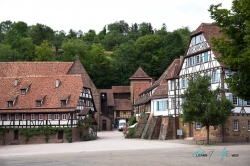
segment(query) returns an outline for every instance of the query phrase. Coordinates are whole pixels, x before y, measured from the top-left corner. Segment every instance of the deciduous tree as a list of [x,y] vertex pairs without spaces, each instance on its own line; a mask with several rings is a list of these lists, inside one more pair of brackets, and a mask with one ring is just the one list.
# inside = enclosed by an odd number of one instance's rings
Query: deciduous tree
[[229,88],[231,92],[232,92],[241,98],[246,100],[250,100],[250,81],[247,79],[250,78],[250,17],[250,5],[249,0],[233,0],[231,10],[221,8],[221,4],[215,5],[211,5],[209,11],[211,15],[211,18],[215,20],[214,24],[220,27],[221,29],[222,36],[218,38],[213,38],[212,42],[213,46],[213,49],[220,53],[221,57],[218,60],[224,63],[232,69],[237,70],[238,73],[234,74],[230,78],[226,80],[229,84]]
[[214,125],[224,124],[228,119],[228,116],[233,112],[231,111],[234,107],[234,105],[227,99],[223,97],[221,97],[221,89],[211,90],[211,77],[206,75],[204,76],[198,76],[194,78],[191,78],[188,83],[188,87],[185,92],[181,96],[184,101],[182,105],[183,113],[182,117],[183,117],[184,122],[190,122],[188,123],[198,122],[200,123],[202,127],[206,127],[207,133],[207,143],[209,140],[209,126]]

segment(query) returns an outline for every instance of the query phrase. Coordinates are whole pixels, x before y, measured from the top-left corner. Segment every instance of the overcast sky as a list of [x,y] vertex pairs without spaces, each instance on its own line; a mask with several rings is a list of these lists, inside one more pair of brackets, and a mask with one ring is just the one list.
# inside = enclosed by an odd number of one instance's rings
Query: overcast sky
[[202,22],[210,23],[213,22],[210,17],[208,10],[211,4],[215,4],[222,3],[223,8],[231,9],[232,4],[232,0],[0,0],[0,22],[8,20],[15,21],[23,21],[30,25],[34,25],[38,23],[44,24],[50,27],[54,30],[63,30],[67,32],[71,29],[78,31],[78,30],[82,30],[82,32],[88,32],[88,30],[93,29],[98,33],[106,25],[118,21],[123,20],[131,26],[132,23],[138,23],[147,22],[152,24],[153,28],[160,29],[164,22],[167,26],[167,30],[170,31],[183,27],[188,26],[191,31],[196,29]]

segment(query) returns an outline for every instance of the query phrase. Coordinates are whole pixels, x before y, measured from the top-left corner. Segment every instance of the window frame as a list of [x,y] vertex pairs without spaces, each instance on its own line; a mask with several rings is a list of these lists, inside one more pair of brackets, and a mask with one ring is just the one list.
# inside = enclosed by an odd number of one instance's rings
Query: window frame
[[232,95],[232,102],[236,107],[238,104],[238,97],[234,95]]
[[175,98],[172,98],[171,101],[171,108],[174,109],[175,107]]
[[35,120],[35,114],[31,114],[31,117],[30,118],[32,121]]
[[39,118],[37,119],[41,120],[44,120],[43,115],[44,114],[39,114]]
[[195,122],[195,129],[197,130],[201,130],[201,126],[200,122]]
[[49,117],[46,119],[51,120],[52,120],[52,114],[48,114],[47,116]]
[[66,114],[62,114],[62,120],[66,120],[67,118]]
[[7,114],[6,116],[6,120],[9,121],[11,120],[11,114]]
[[239,131],[239,120],[235,119],[233,121],[233,131]]
[[54,114],[54,120],[59,120],[59,114]]
[[26,114],[22,114],[22,120],[26,120]]
[[1,113],[0,115],[0,121],[4,120],[3,119],[3,115]]
[[15,120],[19,120],[19,114],[15,114]]

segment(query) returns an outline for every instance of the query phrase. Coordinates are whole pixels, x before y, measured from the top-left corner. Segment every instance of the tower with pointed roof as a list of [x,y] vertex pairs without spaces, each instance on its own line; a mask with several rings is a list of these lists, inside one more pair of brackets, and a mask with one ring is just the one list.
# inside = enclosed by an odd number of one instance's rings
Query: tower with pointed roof
[[131,107],[133,108],[135,101],[139,99],[139,94],[143,92],[145,89],[149,88],[152,84],[153,79],[146,74],[140,66],[135,73],[134,73],[132,77],[129,78],[130,83],[131,101]]

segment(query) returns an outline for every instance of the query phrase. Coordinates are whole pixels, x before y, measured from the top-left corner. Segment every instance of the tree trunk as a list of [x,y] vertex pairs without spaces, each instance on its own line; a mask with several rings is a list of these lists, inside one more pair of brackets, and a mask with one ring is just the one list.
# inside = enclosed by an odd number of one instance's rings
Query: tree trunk
[[210,125],[206,126],[207,134],[207,144],[209,144],[209,126]]

